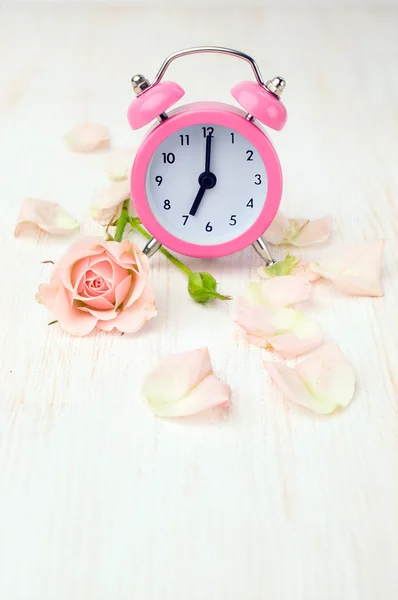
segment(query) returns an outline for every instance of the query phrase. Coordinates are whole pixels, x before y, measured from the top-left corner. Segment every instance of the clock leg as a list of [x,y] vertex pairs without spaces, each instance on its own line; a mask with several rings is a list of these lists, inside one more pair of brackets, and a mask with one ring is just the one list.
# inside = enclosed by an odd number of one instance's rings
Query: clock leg
[[271,266],[277,262],[271,255],[263,239],[260,236],[252,245],[254,249],[257,253],[264,261],[267,267]]
[[155,238],[152,238],[146,245],[143,250],[143,253],[149,257],[147,258],[149,258],[155,254],[160,248],[162,243],[158,242]]

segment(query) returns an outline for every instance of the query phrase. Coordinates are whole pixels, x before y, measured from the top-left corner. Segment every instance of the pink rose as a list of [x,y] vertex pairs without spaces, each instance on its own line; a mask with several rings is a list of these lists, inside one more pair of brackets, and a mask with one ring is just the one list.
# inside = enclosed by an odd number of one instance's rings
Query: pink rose
[[133,244],[127,240],[120,242],[106,242],[101,239],[86,237],[74,243],[56,265],[50,281],[40,285],[36,298],[38,302],[45,305],[59,322],[62,328],[75,335],[86,335],[96,327],[105,331],[110,331],[115,328],[122,332],[131,333],[140,329],[145,322],[157,315],[153,290],[148,280],[149,266],[148,258]]

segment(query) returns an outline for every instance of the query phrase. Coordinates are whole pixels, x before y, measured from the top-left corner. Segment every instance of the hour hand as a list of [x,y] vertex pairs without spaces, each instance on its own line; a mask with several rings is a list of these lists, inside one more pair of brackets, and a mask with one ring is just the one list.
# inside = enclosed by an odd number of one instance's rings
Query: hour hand
[[195,216],[202,199],[207,188],[205,186],[201,185],[194,201],[189,212],[190,216]]

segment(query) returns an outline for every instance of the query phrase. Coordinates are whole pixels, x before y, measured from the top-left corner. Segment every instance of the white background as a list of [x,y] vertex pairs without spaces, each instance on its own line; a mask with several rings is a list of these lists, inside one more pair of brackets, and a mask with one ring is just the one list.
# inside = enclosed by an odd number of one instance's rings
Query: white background
[[[396,600],[398,577],[398,376],[397,326],[398,186],[398,11],[335,8],[325,13],[310,9],[235,8],[210,10],[186,6],[180,8],[124,8],[72,5],[1,6],[0,13],[0,275],[0,600]],[[152,78],[168,53],[188,46],[213,43],[240,48],[255,57],[265,78],[281,74],[288,82],[283,96],[289,115],[285,131],[271,134],[284,170],[283,210],[290,216],[313,218],[333,214],[333,234],[329,242],[296,253],[313,260],[349,242],[386,239],[383,273],[384,298],[347,298],[325,283],[318,283],[304,309],[347,354],[357,374],[355,401],[345,410],[324,419],[288,403],[271,383],[262,365],[264,351],[246,344],[223,303],[201,308],[187,297],[185,278],[157,254],[150,265],[160,315],[136,336],[98,333],[79,339],[47,325],[51,315],[33,300],[38,284],[49,278],[50,268],[41,261],[59,259],[70,242],[41,234],[14,240],[13,229],[22,197],[27,195],[60,202],[83,223],[82,233],[102,233],[88,217],[88,207],[106,183],[103,152],[83,156],[67,152],[62,136],[80,120],[95,120],[110,127],[113,148],[137,147],[144,133],[129,131],[125,111],[132,97],[130,76],[139,71]],[[231,408],[177,422],[154,419],[140,395],[141,380],[160,355],[209,345],[215,372],[232,386]],[[251,74],[246,65],[225,57],[192,57],[172,66],[168,76],[186,88],[186,100],[213,99],[232,102],[228,89]],[[222,292],[237,297],[257,274],[260,258],[250,249],[218,261],[186,260],[191,269],[212,271]],[[275,248],[275,256],[283,257],[287,248]]]

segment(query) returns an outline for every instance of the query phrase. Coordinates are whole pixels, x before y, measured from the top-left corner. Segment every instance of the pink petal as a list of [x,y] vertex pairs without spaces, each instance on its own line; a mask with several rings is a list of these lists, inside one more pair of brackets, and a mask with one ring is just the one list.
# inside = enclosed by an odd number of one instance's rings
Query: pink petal
[[75,220],[57,203],[31,198],[25,198],[22,202],[14,233],[15,237],[23,233],[32,229],[32,227],[41,229],[51,234],[58,235],[67,235],[79,229],[79,223]]
[[275,264],[269,267],[258,267],[258,274],[265,279],[270,279],[276,277],[291,275],[303,277],[307,281],[312,282],[319,279],[320,275],[311,270],[311,262],[295,256],[292,256],[288,253],[284,259],[275,263]]
[[239,312],[236,321],[246,332],[248,341],[260,347],[278,352],[283,358],[294,358],[319,346],[323,339],[323,333],[317,324],[307,319],[305,315],[297,310],[289,308],[281,308],[270,306],[253,306],[244,299],[240,299]]
[[129,149],[125,149],[123,150],[116,150],[108,154],[105,160],[105,169],[110,179],[114,181],[121,181],[126,179],[130,180],[130,175],[136,151]]
[[352,400],[355,389],[355,374],[347,359],[335,343],[330,343],[323,346],[311,356],[305,359],[294,368],[290,368],[283,364],[272,362],[264,362],[265,367],[274,381],[285,396],[292,401],[313,411],[322,414],[329,414],[339,407],[346,407]]
[[[110,221],[110,219],[117,219],[120,215],[122,207],[124,201],[130,198],[130,182],[127,180],[123,181],[114,182],[105,189],[100,196],[90,208],[90,213],[93,219],[100,222]],[[134,216],[134,212],[131,203],[129,212],[130,216]]]
[[384,240],[380,240],[372,243],[363,243],[347,246],[335,253],[315,263],[311,263],[311,269],[323,277],[331,280],[336,289],[349,294],[365,296],[373,296],[378,297],[383,296],[383,291],[380,280],[381,272],[381,265],[384,246]]
[[156,307],[152,288],[148,285],[138,300],[128,307],[119,310],[117,317],[111,321],[99,321],[97,327],[105,331],[110,331],[115,328],[124,333],[133,333],[141,329],[146,322],[156,316],[158,311]]
[[143,393],[152,409],[156,415],[166,417],[178,417],[191,415],[216,406],[228,406],[230,397],[230,387],[214,376],[210,358],[207,347],[197,350],[163,357],[152,371],[147,376],[143,386]]
[[79,152],[89,152],[101,148],[105,148],[109,146],[110,138],[109,130],[104,126],[93,123],[81,123],[68,132],[65,137],[66,144],[71,150]]
[[37,302],[44,305],[50,312],[54,314],[55,305],[55,301],[59,290],[59,285],[43,283],[44,284],[40,284],[37,292],[35,298]]
[[311,284],[303,278],[291,276],[283,276],[259,282],[252,282],[248,287],[244,295],[250,304],[257,305],[270,305],[283,307],[293,305],[308,298],[311,292]]
[[269,242],[277,245],[282,244],[291,244],[297,246],[304,246],[322,242],[328,239],[331,231],[332,219],[330,216],[311,221],[307,219],[295,219],[289,218],[280,211],[279,211],[270,226],[263,235],[264,239]]

